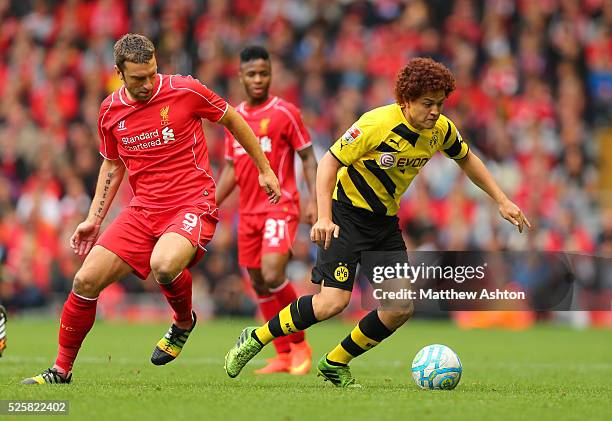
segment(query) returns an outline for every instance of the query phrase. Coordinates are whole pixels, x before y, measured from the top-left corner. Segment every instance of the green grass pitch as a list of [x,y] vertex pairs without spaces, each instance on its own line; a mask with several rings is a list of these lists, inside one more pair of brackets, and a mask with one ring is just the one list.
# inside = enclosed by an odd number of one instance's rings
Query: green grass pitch
[[[253,321],[227,320],[199,323],[179,358],[167,366],[155,367],[149,361],[152,348],[169,326],[148,324],[141,325],[97,322],[87,339],[77,361],[72,385],[22,386],[19,381],[48,367],[55,355],[57,330],[55,321],[11,319],[8,326],[8,349],[0,364],[0,399],[69,399],[71,418],[91,420],[182,419],[280,420],[435,419],[514,419],[524,421],[534,419],[566,419],[587,420],[612,419],[612,332],[608,330],[573,330],[566,327],[541,325],[524,332],[493,330],[462,331],[448,322],[411,321],[388,340],[352,362],[353,373],[364,386],[362,390],[339,390],[312,374],[299,377],[282,374],[261,377],[252,374],[274,351],[269,346],[234,379],[228,378],[223,369],[223,357],[243,327]],[[415,386],[410,375],[410,362],[420,347],[433,343],[444,343],[460,355],[464,369],[461,384],[453,391],[422,391]],[[351,331],[352,324],[330,321],[313,327],[306,334],[313,347],[315,361]]]

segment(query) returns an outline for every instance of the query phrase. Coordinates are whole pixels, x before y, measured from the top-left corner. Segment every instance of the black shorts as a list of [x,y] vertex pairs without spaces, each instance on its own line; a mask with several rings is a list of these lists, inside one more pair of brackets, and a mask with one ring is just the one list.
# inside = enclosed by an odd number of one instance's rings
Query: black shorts
[[[350,291],[352,290],[358,263],[361,263],[362,252],[399,252],[400,259],[407,261],[406,248],[396,216],[381,216],[364,209],[357,208],[334,200],[332,204],[332,218],[334,223],[340,227],[338,238],[332,238],[330,247],[326,250],[319,246],[317,252],[317,259],[316,264],[312,271],[312,282],[329,287]],[[397,260],[398,253],[389,253],[394,255],[394,260]]]

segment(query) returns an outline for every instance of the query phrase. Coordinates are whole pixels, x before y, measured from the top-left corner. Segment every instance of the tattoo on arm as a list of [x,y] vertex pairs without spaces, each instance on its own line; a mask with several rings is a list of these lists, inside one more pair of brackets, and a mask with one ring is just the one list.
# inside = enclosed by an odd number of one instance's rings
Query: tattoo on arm
[[105,180],[104,189],[103,191],[101,200],[100,200],[96,214],[97,217],[103,218],[103,212],[104,206],[106,202],[110,188],[112,180],[113,174],[112,172],[108,172]]

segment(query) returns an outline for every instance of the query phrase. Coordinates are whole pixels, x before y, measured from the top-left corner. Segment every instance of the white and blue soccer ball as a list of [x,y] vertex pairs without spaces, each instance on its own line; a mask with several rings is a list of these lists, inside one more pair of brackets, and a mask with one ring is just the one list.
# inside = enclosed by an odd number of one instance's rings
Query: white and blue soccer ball
[[437,389],[450,390],[455,388],[461,379],[462,371],[462,366],[458,355],[450,348],[444,345],[436,344],[426,346],[419,351],[414,358],[412,364],[412,375],[415,382],[421,389]]

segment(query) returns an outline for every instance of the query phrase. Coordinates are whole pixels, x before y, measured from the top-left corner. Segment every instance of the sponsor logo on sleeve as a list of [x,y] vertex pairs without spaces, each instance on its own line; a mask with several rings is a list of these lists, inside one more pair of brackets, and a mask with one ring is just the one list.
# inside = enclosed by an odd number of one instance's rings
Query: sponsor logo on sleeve
[[342,137],[343,141],[348,145],[352,143],[358,139],[362,134],[362,132],[357,125],[353,125],[346,131]]

